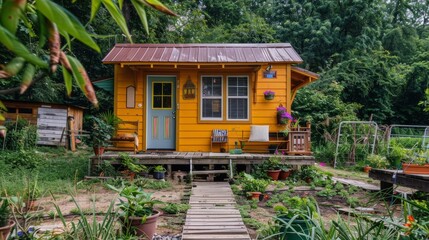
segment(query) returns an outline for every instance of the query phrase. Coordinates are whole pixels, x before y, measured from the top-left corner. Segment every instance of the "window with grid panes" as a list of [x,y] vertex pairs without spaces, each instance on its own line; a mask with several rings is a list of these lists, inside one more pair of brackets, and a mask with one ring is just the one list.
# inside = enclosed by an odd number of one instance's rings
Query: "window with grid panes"
[[201,88],[201,112],[203,120],[222,120],[222,96],[223,98],[222,89],[222,76],[202,76],[201,83],[202,81]]
[[228,120],[248,120],[249,116],[249,111],[248,78],[247,76],[229,76],[227,82],[227,112],[228,110],[227,116]]

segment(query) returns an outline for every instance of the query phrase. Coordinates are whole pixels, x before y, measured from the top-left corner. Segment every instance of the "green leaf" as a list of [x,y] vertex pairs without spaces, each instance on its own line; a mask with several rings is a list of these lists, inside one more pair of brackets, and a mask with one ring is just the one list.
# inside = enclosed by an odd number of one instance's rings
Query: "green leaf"
[[140,2],[135,0],[131,0],[131,1],[134,6],[135,10],[136,10],[143,25],[145,29],[147,34],[149,35],[149,30],[146,13],[144,8],[144,4],[143,4]]
[[120,10],[112,1],[108,0],[102,0],[103,5],[104,5],[109,12],[112,17],[121,29],[131,43],[132,43],[131,35],[130,34],[127,27],[125,19]]
[[4,104],[0,101],[0,116],[0,120],[3,121],[5,120],[4,116],[1,114],[3,109],[3,111],[6,111],[6,108]]
[[72,76],[68,71],[67,69],[63,68],[62,67],[63,76],[66,89],[66,92],[68,96],[70,96],[72,89]]
[[39,47],[42,48],[46,44],[47,40],[48,32],[46,24],[45,25],[46,19],[43,14],[39,11],[37,11],[37,16],[39,27],[39,32],[40,30],[39,37]]
[[1,43],[8,49],[17,55],[23,58],[27,61],[42,68],[46,68],[48,67],[48,63],[42,60],[35,55],[30,52],[19,40],[6,29],[4,27],[0,26],[0,43]]
[[83,67],[79,61],[79,60],[71,56],[66,55],[69,61],[71,66],[72,66],[73,76],[75,80],[82,92],[85,92],[85,81],[80,71],[79,72],[79,68],[83,68]]
[[66,32],[61,29],[58,29],[60,33],[66,40],[67,44],[65,44],[71,53],[71,46],[72,48],[71,42],[70,35]]
[[177,14],[172,11],[168,8],[161,2],[157,0],[143,0],[144,2],[153,8],[159,11],[172,16],[177,16]]
[[125,0],[118,0],[118,4],[120,9],[122,10],[123,6],[123,1]]
[[91,3],[91,10],[90,23],[93,20],[100,7],[101,3],[101,0],[92,0]]
[[37,9],[47,18],[52,22],[56,23],[59,29],[61,29],[71,35],[75,37],[80,41],[100,53],[100,49],[99,47],[87,32],[80,22],[70,13],[65,9],[59,5],[49,0],[37,0],[36,5]]

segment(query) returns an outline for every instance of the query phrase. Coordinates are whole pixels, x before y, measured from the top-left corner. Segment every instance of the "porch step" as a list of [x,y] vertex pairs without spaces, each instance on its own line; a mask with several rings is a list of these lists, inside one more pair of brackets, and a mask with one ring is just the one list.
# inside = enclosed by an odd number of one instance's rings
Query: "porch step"
[[192,174],[195,175],[212,174],[219,174],[224,173],[228,174],[229,172],[229,170],[201,170],[195,171],[196,170],[192,171]]
[[190,173],[191,177],[197,175],[207,175],[207,181],[209,181],[213,182],[214,180],[215,174],[223,174],[221,173],[229,174],[229,178],[232,178],[233,176],[232,165],[232,161],[233,160],[229,159],[229,169],[217,170],[214,169],[214,165],[216,164],[209,164],[209,169],[207,170],[193,170],[193,162],[191,158],[189,161],[190,169]]

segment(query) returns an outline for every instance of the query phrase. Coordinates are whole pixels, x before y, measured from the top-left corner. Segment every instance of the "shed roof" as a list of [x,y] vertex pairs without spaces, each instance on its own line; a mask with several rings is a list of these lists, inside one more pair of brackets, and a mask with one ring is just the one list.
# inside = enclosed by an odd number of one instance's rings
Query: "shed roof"
[[103,60],[104,63],[136,63],[140,62],[153,63],[301,63],[302,59],[289,43],[252,44],[217,44],[116,44],[111,51],[107,54]]

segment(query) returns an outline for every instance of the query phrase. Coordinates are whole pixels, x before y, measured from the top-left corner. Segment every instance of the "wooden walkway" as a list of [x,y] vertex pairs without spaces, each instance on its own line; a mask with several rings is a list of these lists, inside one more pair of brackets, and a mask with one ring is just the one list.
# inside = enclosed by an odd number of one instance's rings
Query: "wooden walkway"
[[243,222],[240,214],[237,208],[235,200],[229,184],[225,182],[194,182],[189,203],[191,207],[187,213],[185,224],[182,235],[182,240],[211,239],[218,239],[225,240],[229,239],[234,240],[249,240],[251,239]]

